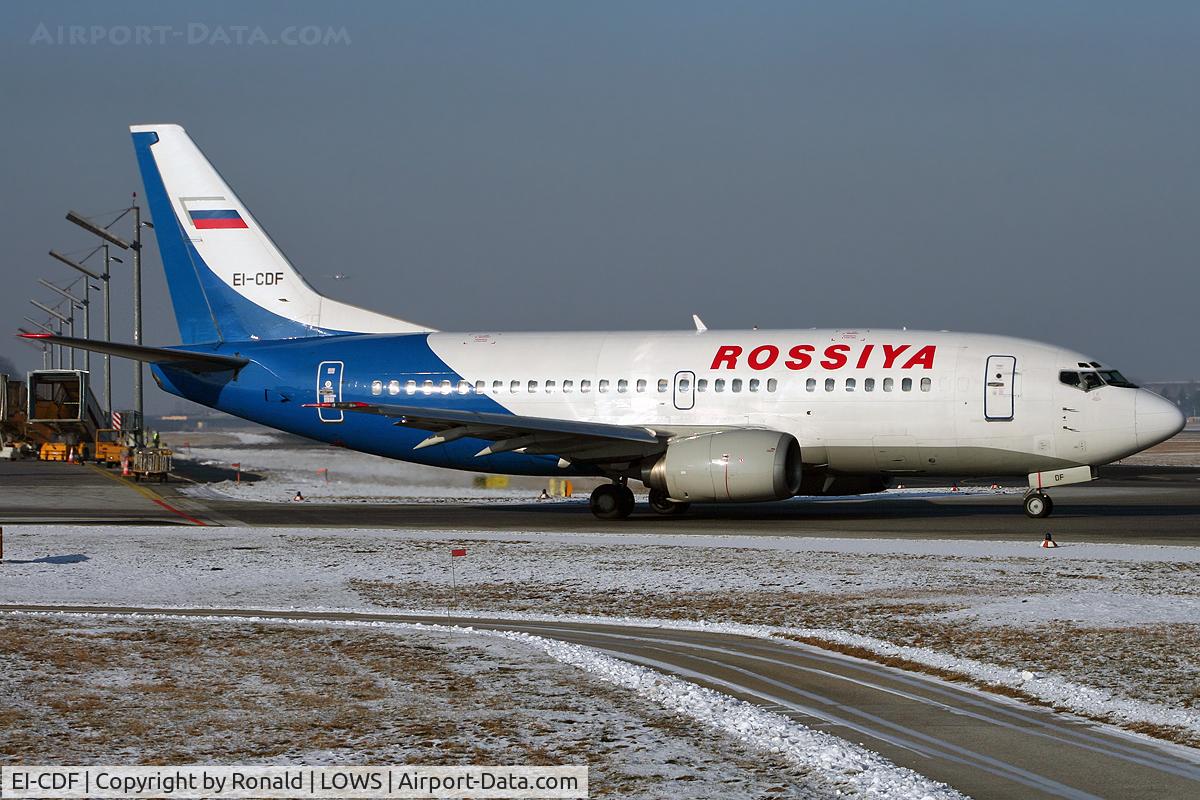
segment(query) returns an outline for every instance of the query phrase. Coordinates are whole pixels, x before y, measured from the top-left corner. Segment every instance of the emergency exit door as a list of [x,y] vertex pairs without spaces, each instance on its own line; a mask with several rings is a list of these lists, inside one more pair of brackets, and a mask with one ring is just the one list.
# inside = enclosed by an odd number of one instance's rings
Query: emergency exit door
[[[322,361],[319,366],[317,373],[316,394],[318,403],[330,403],[341,402],[342,398],[343,361]],[[344,412],[338,409],[317,408],[320,421],[330,423],[341,423],[344,419]]]
[[1016,358],[1012,356],[993,355],[988,357],[985,378],[984,412],[986,421],[1011,421],[1014,417],[1014,391]]
[[690,410],[694,407],[695,397],[695,374],[691,371],[681,371],[676,373],[674,381],[673,399],[675,407],[680,410]]

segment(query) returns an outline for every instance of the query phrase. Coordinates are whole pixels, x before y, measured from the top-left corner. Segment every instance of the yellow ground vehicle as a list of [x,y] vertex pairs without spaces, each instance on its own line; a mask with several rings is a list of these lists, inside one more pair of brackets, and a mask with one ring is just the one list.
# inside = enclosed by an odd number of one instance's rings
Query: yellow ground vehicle
[[122,431],[110,428],[97,429],[93,453],[93,457],[96,463],[111,466],[115,466],[120,463],[122,455],[126,449],[123,443],[124,435]]

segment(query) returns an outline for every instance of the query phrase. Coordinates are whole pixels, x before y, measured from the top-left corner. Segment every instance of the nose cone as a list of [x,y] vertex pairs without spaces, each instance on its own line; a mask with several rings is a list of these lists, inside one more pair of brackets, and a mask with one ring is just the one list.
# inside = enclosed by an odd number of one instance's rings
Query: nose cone
[[1146,390],[1138,390],[1135,402],[1135,429],[1138,446],[1143,450],[1170,438],[1184,428],[1186,420],[1182,413],[1174,404],[1158,395]]

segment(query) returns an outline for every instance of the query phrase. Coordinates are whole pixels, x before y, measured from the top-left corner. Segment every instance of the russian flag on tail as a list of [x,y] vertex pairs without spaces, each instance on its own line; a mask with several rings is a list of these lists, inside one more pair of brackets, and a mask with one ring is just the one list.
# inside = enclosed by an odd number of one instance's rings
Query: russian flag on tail
[[237,211],[233,209],[225,210],[188,210],[193,225],[197,229],[245,229],[249,227]]

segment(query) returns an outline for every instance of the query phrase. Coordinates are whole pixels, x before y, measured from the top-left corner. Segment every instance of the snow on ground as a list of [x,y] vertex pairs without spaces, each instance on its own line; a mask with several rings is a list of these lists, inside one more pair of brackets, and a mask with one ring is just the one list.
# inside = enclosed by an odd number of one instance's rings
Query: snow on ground
[[[14,702],[0,746],[14,756],[75,763],[153,760],[216,763],[587,763],[593,796],[645,796],[958,798],[962,795],[849,742],[705,688],[574,645],[523,634],[392,623],[285,621],[205,621],[95,614],[61,615],[7,615],[15,634],[0,645],[12,668],[0,677],[0,689]],[[82,728],[86,735],[61,735]]]
[[7,615],[0,650],[5,664],[0,683],[6,706],[0,713],[0,750],[11,760],[28,763],[224,763],[229,764],[484,763],[589,764],[593,797],[675,798],[684,786],[688,795],[748,798],[767,796],[815,798],[832,796],[820,769],[763,756],[752,737],[715,734],[706,720],[686,719],[655,701],[551,659],[531,642],[406,626],[299,625],[295,623],[162,621],[103,615]]
[[[262,502],[290,502],[298,490],[308,501],[325,503],[386,502],[404,503],[471,502],[527,502],[536,498],[548,480],[539,478],[509,478],[507,488],[485,488],[475,485],[476,474],[402,462],[339,448],[318,445],[283,434],[234,431],[218,434],[172,434],[176,460],[229,469],[238,462],[244,472],[254,474],[255,480],[225,480],[185,487],[182,492],[191,496],[219,500],[235,499]],[[853,497],[796,498],[793,502],[808,503],[858,501],[868,502],[888,498],[923,499],[956,493],[971,495],[1021,494],[1021,488],[996,489],[966,486],[956,489],[949,486],[941,488],[895,488],[879,494]],[[557,498],[553,502],[585,502],[595,479],[579,479],[573,500]]]
[[430,502],[467,500],[506,501],[535,499],[546,481],[511,480],[509,488],[484,488],[475,486],[475,474],[402,462],[343,449],[310,443],[282,434],[235,431],[216,435],[174,434],[175,459],[229,469],[238,462],[243,472],[255,474],[256,480],[228,480],[186,487],[185,493],[206,498],[247,500],[263,502],[290,502],[298,490],[312,502]]
[[[1200,742],[1200,696],[1193,680],[1200,670],[1200,548],[1066,543],[1056,550],[1041,550],[1034,542],[874,540],[715,536],[222,528],[103,528],[8,526],[0,602],[175,606],[434,610],[503,615],[571,615],[662,620],[669,624],[730,624],[754,626],[763,636],[779,632],[832,641],[1001,684],[1085,714],[1183,729]],[[450,544],[469,549],[451,574]]]

